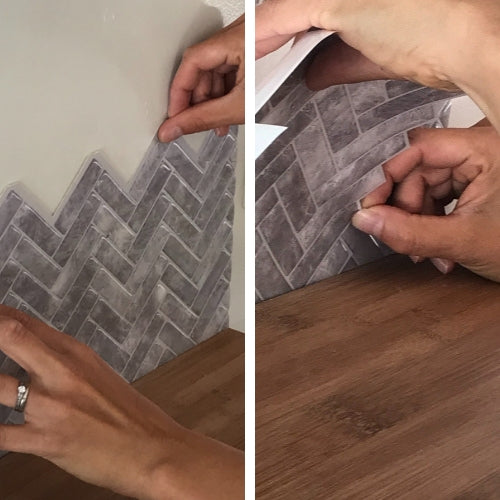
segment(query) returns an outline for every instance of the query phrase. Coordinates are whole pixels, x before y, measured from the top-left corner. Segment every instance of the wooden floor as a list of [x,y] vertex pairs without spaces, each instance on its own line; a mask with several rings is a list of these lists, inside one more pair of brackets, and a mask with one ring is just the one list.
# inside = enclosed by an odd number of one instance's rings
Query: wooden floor
[[[244,336],[238,332],[227,330],[134,383],[138,390],[156,403],[182,424],[225,442],[240,449],[244,448]],[[124,498],[108,491],[88,485],[68,475],[48,462],[33,456],[14,454],[9,454],[0,460],[0,500],[116,500]]]
[[257,309],[257,499],[278,499],[448,499],[472,500],[500,498],[500,285],[488,282],[461,269],[445,278],[428,264],[415,266],[405,257],[394,257],[259,305]]

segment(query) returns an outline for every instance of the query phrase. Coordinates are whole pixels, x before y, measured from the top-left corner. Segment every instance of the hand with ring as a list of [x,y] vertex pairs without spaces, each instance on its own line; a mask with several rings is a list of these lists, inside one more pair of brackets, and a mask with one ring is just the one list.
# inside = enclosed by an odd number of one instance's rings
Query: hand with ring
[[38,455],[48,460],[84,481],[111,489],[120,494],[141,499],[232,499],[243,498],[244,482],[244,458],[241,452],[223,444],[183,428],[153,403],[136,391],[87,346],[39,321],[11,308],[0,306],[0,349],[27,371],[30,377],[30,386],[4,374],[0,374],[0,403],[25,413],[25,425],[0,425],[0,449]]

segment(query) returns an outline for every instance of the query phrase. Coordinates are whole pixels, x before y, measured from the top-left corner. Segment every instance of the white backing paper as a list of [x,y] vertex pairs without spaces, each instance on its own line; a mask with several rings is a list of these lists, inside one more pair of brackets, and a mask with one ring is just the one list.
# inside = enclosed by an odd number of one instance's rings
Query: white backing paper
[[288,128],[285,127],[272,125],[256,124],[255,127],[255,159],[257,159],[264,151],[268,147]]
[[301,36],[296,38],[294,43],[285,55],[278,61],[272,70],[264,73],[264,77],[260,79],[256,82],[256,106],[255,113],[257,113],[313,49],[322,41],[333,34],[334,32],[323,30],[318,30],[305,33]]

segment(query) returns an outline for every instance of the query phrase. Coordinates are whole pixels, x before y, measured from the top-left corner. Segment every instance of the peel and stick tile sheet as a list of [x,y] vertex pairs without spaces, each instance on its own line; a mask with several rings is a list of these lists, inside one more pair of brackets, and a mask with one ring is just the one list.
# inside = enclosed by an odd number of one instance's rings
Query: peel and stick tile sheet
[[[21,309],[89,345],[128,381],[133,381],[227,327],[231,268],[234,183],[235,130],[221,140],[211,133],[199,152],[193,151],[183,139],[169,145],[153,143],[130,186],[125,189],[99,159],[92,159],[84,168],[55,217],[45,216],[21,194],[22,186],[6,191],[0,200],[0,302]],[[18,376],[23,372],[15,363],[0,352],[0,372]],[[0,422],[14,422],[21,417],[0,404]]]
[[258,157],[256,164],[256,301],[265,300],[318,281],[382,257],[389,251],[352,227],[350,220],[363,197],[385,181],[382,164],[408,146],[407,131],[419,126],[446,126],[451,93],[421,87],[410,82],[379,81],[337,86],[318,92],[309,91],[303,82],[304,62],[268,100],[257,115],[257,123],[285,126],[286,130]]

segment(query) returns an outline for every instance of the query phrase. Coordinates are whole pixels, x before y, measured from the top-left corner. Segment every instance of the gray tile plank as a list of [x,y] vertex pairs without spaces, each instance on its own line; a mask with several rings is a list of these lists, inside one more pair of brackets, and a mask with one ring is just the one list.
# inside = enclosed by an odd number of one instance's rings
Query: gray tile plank
[[195,189],[198,184],[203,177],[203,173],[200,168],[199,169],[176,143],[169,150],[165,159],[176,171],[192,189]]
[[[340,151],[357,138],[359,134],[354,113],[351,107],[346,93],[345,86],[338,86],[319,93],[314,99],[319,109],[321,120],[323,121],[330,147],[333,153]],[[337,126],[331,126],[331,124],[337,124]]]
[[48,255],[53,255],[53,254],[60,244],[61,238],[35,211],[26,205],[21,206],[16,215],[13,222],[17,227]]
[[291,288],[285,279],[285,278],[273,260],[267,248],[263,246],[261,246],[256,255],[256,288],[262,300],[266,300],[291,291]]
[[45,320],[49,321],[57,310],[59,306],[59,302],[45,289],[33,280],[29,275],[22,271],[12,286],[12,291],[23,300],[37,313],[42,316]]
[[140,313],[153,290],[156,287],[168,264],[168,260],[160,255],[155,261],[152,266],[149,267],[149,270],[140,286],[134,295],[131,305],[126,314],[126,318],[129,322],[134,323]]
[[193,221],[201,206],[201,201],[193,194],[189,190],[176,175],[171,175],[166,185],[166,191],[188,217]]
[[261,234],[266,241],[276,260],[280,266],[283,273],[287,275],[292,272],[304,253],[294,232],[286,217],[285,213],[281,204],[277,204],[259,226]]
[[194,285],[173,266],[169,265],[166,270],[161,279],[163,283],[179,297],[185,304],[190,306],[193,302],[196,296],[198,291]]
[[160,340],[166,345],[177,355],[179,355],[194,347],[195,343],[188,337],[184,335],[171,323],[167,322],[159,334]]
[[127,282],[134,269],[132,265],[118,250],[114,248],[106,238],[101,238],[100,244],[99,244],[95,253],[95,258],[117,279],[123,284]]
[[65,266],[86,232],[92,221],[100,205],[100,200],[95,196],[91,196],[85,202],[54,255],[54,260],[61,266]]
[[130,227],[134,232],[138,232],[143,225],[158,197],[163,189],[168,178],[171,172],[170,169],[164,166],[160,166],[156,171],[143,196],[133,213],[128,223]]
[[228,186],[233,176],[233,167],[227,164],[223,168],[216,182],[199,211],[199,212],[195,220],[196,224],[201,228],[205,228],[217,204],[217,203]]
[[9,226],[2,236],[0,238],[0,262],[5,262],[10,256],[13,251],[20,240],[22,236],[21,232],[12,226]]
[[161,310],[169,320],[171,322],[179,329],[187,335],[190,333],[196,322],[197,316],[172,294],[168,294],[166,298],[163,302],[160,307]]
[[29,240],[24,237],[19,243],[12,254],[12,257],[31,274],[35,277],[45,286],[50,289],[54,284],[60,273],[61,269],[38,248],[31,244]]
[[128,253],[128,256],[132,261],[137,262],[141,257],[153,235],[155,234],[163,219],[169,206],[169,202],[165,196],[161,196],[156,201],[148,216],[145,220]]
[[167,240],[163,250],[166,255],[189,277],[192,277],[199,264],[199,260],[188,247],[184,246],[173,234]]
[[101,330],[98,328],[95,332],[91,340],[89,345],[94,351],[98,353],[100,357],[110,365],[117,373],[121,373],[125,366],[129,358],[127,354]]
[[89,286],[98,268],[98,265],[94,259],[89,259],[83,266],[68,292],[64,297],[58,310],[52,319],[52,324],[57,328],[61,330],[63,329]]
[[135,206],[115,183],[110,177],[110,176],[104,173],[101,177],[96,185],[96,191],[115,213],[124,221],[128,221],[135,207]]
[[80,334],[80,331],[91,311],[95,305],[98,299],[98,295],[92,290],[88,290],[83,296],[76,309],[64,329],[64,332],[75,337],[80,335],[79,340],[82,341],[82,337],[86,337],[89,336],[89,332],[83,332]]
[[131,244],[135,237],[134,233],[117,217],[102,204],[95,215],[93,222],[95,226],[106,238],[110,240],[117,249],[125,254],[128,252]]
[[450,99],[450,93],[441,90],[423,88],[413,92],[399,96],[366,112],[359,117],[359,123],[362,131],[364,132],[394,117],[430,102]]
[[93,160],[86,169],[84,173],[61,210],[54,226],[62,233],[64,234],[69,230],[98,179],[102,171],[102,170],[97,161]]
[[300,231],[311,219],[316,211],[316,207],[310,192],[301,168],[298,162],[294,162],[287,170],[276,183],[276,188],[280,196],[283,207],[287,213],[295,231]]
[[195,247],[195,252],[198,257],[202,258],[210,246],[213,239],[213,236],[224,220],[229,215],[234,206],[234,201],[233,197],[225,193],[217,205],[204,231],[202,236]]
[[170,233],[168,231],[163,225],[160,225],[154,234],[150,239],[143,254],[141,259],[136,266],[126,285],[127,288],[130,292],[135,293],[140,285],[143,283],[151,269],[157,261],[160,254]]
[[12,285],[16,280],[21,270],[17,264],[9,259],[3,266],[0,272],[0,301],[4,301],[8,292]]
[[170,205],[164,218],[164,221],[183,242],[190,247],[194,247],[200,238],[201,232],[199,228],[193,223],[192,219],[190,219],[177,208],[173,205]]
[[99,241],[100,235],[96,229],[90,226],[84,235],[76,249],[60,274],[52,289],[53,293],[60,297],[62,297],[68,292],[84,265],[90,257]]
[[225,296],[229,288],[229,284],[225,280],[221,279],[217,284],[195,326],[191,334],[191,337],[194,342],[200,342],[205,335],[205,332],[217,308]]
[[0,205],[0,237],[11,223],[17,211],[22,205],[22,199],[13,191],[9,191],[2,198]]
[[114,278],[106,270],[101,268],[97,272],[91,284],[92,288],[117,312],[123,317],[128,313],[132,300],[132,295]]
[[118,342],[123,342],[127,336],[130,329],[130,324],[122,318],[106,304],[103,300],[99,300],[92,310],[90,315],[94,322],[101,328]]
[[230,256],[224,252],[222,252],[199,291],[191,308],[195,314],[200,314],[206,304],[218,281],[223,274],[230,259]]

